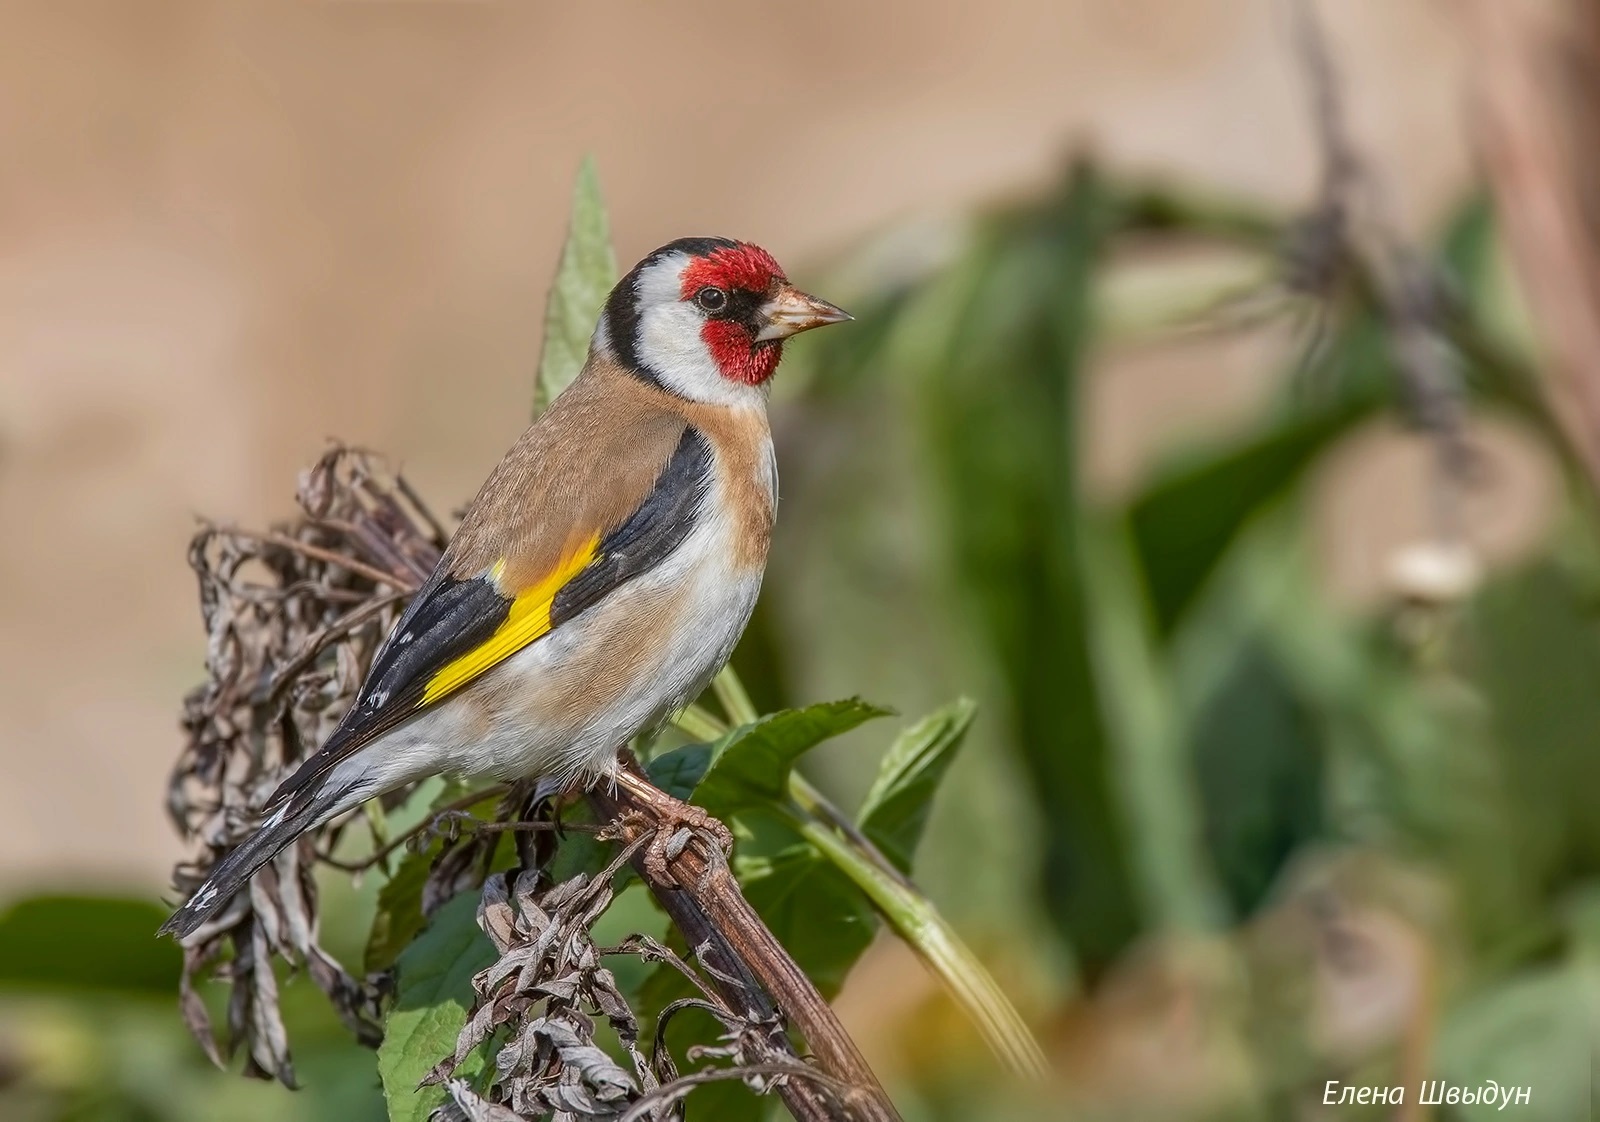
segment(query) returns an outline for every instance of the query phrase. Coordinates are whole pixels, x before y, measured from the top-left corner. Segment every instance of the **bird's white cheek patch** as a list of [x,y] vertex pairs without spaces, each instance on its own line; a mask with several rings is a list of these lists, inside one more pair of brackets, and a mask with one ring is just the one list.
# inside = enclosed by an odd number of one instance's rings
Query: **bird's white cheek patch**
[[680,254],[662,261],[641,273],[636,290],[641,313],[636,330],[636,359],[668,389],[692,401],[721,405],[742,405],[765,398],[765,385],[743,385],[724,376],[703,335],[707,320],[694,306],[682,299],[682,276],[689,257]]
[[746,403],[763,392],[759,387],[740,384],[725,378],[702,335],[705,320],[693,307],[680,302],[652,307],[645,311],[639,322],[637,351],[640,360],[669,390],[693,401],[730,406]]

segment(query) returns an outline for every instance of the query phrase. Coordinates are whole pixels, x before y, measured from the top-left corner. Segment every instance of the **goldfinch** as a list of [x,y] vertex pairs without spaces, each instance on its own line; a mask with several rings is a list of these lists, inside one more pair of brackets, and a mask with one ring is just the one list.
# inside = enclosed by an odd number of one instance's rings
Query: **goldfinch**
[[793,288],[772,255],[754,245],[721,238],[685,238],[650,252],[609,293],[582,372],[504,456],[475,497],[441,560],[380,648],[352,707],[327,741],[281,784],[265,808],[262,827],[228,855],[161,930],[185,939],[201,929],[265,864],[303,833],[391,789],[437,773],[510,779],[547,778],[576,786],[617,774],[619,748],[694,699],[725,664],[750,618],[762,580],[774,517],[777,475],[766,409],[768,388],[789,335],[851,318],[838,307]]

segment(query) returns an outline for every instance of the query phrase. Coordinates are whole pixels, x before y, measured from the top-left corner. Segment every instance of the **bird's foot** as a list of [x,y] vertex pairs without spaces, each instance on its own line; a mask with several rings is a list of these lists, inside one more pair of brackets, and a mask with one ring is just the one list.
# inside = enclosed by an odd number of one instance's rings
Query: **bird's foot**
[[731,854],[734,841],[732,833],[726,825],[700,807],[674,799],[660,801],[656,808],[655,831],[643,855],[645,870],[653,881],[671,883],[676,879],[670,871],[670,864],[680,855],[696,834],[710,835],[724,858]]
[[727,826],[702,808],[679,799],[652,784],[631,754],[624,753],[610,779],[622,797],[623,805],[629,808],[623,820],[644,820],[654,832],[643,855],[643,870],[654,883],[672,884],[678,881],[669,868],[696,836],[710,836],[724,859],[731,854],[734,842],[733,835]]

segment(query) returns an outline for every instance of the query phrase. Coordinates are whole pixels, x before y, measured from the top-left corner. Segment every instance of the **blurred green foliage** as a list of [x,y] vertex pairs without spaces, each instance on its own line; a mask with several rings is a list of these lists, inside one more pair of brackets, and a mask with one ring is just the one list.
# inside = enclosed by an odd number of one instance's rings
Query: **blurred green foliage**
[[[960,223],[943,258],[907,270],[849,261],[814,286],[857,312],[858,325],[796,346],[777,402],[785,511],[761,617],[736,659],[757,697],[772,707],[861,692],[919,713],[966,692],[981,704],[942,710],[892,752],[880,780],[873,727],[821,744],[875,714],[866,706],[799,709],[655,759],[657,777],[738,818],[740,871],[754,903],[830,991],[860,957],[877,923],[851,884],[766,803],[784,796],[779,776],[802,751],[830,793],[866,792],[861,825],[902,869],[926,821],[929,838],[918,879],[1029,1003],[1060,1074],[1045,1092],[1026,1091],[999,1074],[971,1033],[932,997],[889,1028],[890,1084],[908,1119],[1305,1118],[1329,1080],[1415,1088],[1421,1078],[1533,1088],[1518,1118],[1569,1122],[1588,1100],[1593,1018],[1600,996],[1600,752],[1600,552],[1592,493],[1544,406],[1508,297],[1488,207],[1469,199],[1428,253],[1450,299],[1434,328],[1456,356],[1468,410],[1516,425],[1565,473],[1568,491],[1540,548],[1462,593],[1400,596],[1358,613],[1332,606],[1318,577],[1309,498],[1321,471],[1374,417],[1411,415],[1392,320],[1360,278],[1326,299],[1290,291],[1275,314],[1284,324],[1313,311],[1319,329],[1282,345],[1280,390],[1246,422],[1166,455],[1127,488],[1103,495],[1084,481],[1086,393],[1103,342],[1103,290],[1125,247],[1243,254],[1279,277],[1278,254],[1297,229],[1289,219],[1160,185],[1122,182],[1080,162],[1052,192]],[[290,1025],[307,1091],[288,1108],[280,1091],[209,1076],[171,1011],[173,953],[148,937],[159,917],[146,903],[45,898],[20,904],[0,922],[4,1118],[381,1117],[374,1067],[292,983]],[[705,1098],[702,1118],[750,1115],[754,1101],[731,1088]],[[642,972],[625,986],[659,1008],[671,979]],[[374,961],[388,962],[419,926],[404,917]],[[408,954],[466,927],[439,919]],[[1443,1107],[1439,1118],[1482,1118],[1483,1108]],[[928,819],[928,797],[948,768],[948,788]],[[1388,1117],[1351,1106],[1330,1117]],[[859,984],[883,985],[869,960]]]
[[[357,1045],[310,983],[287,985],[283,1008],[297,1051],[297,1067],[305,1089],[292,1099],[280,1086],[246,1080],[214,1069],[183,1028],[177,1012],[178,951],[170,942],[152,937],[167,911],[153,901],[108,895],[71,897],[49,895],[20,900],[0,917],[0,1117],[10,1122],[271,1122],[289,1117],[306,1122],[380,1122],[386,1115],[370,1051]],[[339,906],[330,919],[351,929],[361,921]]]
[[[805,362],[808,432],[843,426],[828,447],[852,449],[800,483],[828,500],[805,512],[805,542],[780,541],[771,610],[783,621],[793,677],[809,689],[872,681],[884,631],[913,636],[927,684],[874,689],[896,704],[920,705],[955,687],[977,691],[987,714],[933,825],[933,849],[918,875],[943,905],[1032,972],[1045,991],[1114,993],[1150,970],[1150,948],[1221,947],[1176,970],[1216,1012],[1208,1043],[1237,1043],[1258,1071],[1216,1099],[1217,1081],[1198,1077],[1177,1102],[1159,1102],[1131,1071],[1112,1092],[1086,1077],[1053,1097],[1071,1117],[1291,1117],[1317,1101],[1325,1078],[1363,1072],[1387,1086],[1430,1075],[1534,1085],[1535,1117],[1564,1118],[1587,1084],[1587,1047],[1571,1041],[1575,1012],[1600,996],[1565,910],[1595,888],[1600,687],[1593,496],[1537,388],[1482,198],[1469,199],[1445,229],[1430,262],[1442,307],[1427,328],[1456,361],[1467,412],[1518,426],[1565,473],[1569,488],[1542,548],[1472,589],[1392,598],[1360,615],[1334,609],[1320,583],[1311,533],[1311,493],[1325,464],[1376,417],[1415,418],[1395,317],[1358,272],[1322,297],[1275,283],[1273,324],[1317,323],[1282,346],[1280,390],[1246,423],[1168,452],[1119,494],[1095,492],[1083,480],[1085,374],[1101,350],[1100,293],[1128,245],[1272,258],[1296,236],[1297,224],[1162,185],[1117,182],[1078,164],[1052,196],[975,218],[939,267],[861,294],[861,332],[819,337]],[[847,591],[875,567],[900,570],[906,591],[860,625]],[[927,1069],[928,1117],[1017,1117],[1017,1103],[987,1110]],[[1013,838],[1038,839],[1035,891],[1013,895],[993,883],[1006,864]],[[1369,971],[1391,970],[1364,1033],[1329,1026],[1356,1017],[1367,981],[1343,956],[1370,956]],[[1109,1015],[1105,999],[1068,1000],[1065,1025]],[[861,767],[842,753],[829,756],[834,783],[862,783]],[[1486,1067],[1484,1039],[1533,1035]],[[910,423],[918,440],[876,441],[879,431]],[[864,531],[886,493],[896,510]],[[1041,944],[1039,918],[1055,931],[1056,950]],[[1556,969],[1571,989],[1536,981]],[[1440,485],[1472,488],[1470,472]]]

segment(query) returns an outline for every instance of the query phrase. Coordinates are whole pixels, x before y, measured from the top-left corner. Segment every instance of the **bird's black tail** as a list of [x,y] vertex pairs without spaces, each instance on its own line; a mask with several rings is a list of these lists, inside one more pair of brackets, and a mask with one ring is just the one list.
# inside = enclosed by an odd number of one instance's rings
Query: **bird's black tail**
[[190,899],[167,920],[158,931],[158,935],[173,934],[180,940],[191,934],[229,903],[258,870],[296,840],[300,834],[316,825],[334,805],[342,791],[322,794],[298,807],[292,802],[220,861]]

